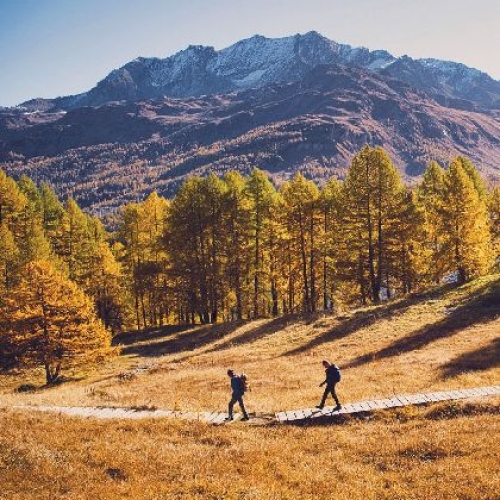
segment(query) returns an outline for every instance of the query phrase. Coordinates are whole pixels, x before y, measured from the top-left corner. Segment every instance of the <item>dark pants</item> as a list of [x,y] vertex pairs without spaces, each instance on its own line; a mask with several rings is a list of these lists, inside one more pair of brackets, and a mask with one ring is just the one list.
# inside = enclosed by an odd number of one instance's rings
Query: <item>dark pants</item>
[[324,406],[327,398],[330,392],[335,401],[337,406],[340,406],[340,403],[335,391],[335,388],[336,384],[328,384],[325,389],[321,402],[319,406]]
[[233,417],[233,408],[236,403],[239,403],[239,405],[245,418],[249,417],[248,416],[248,415],[245,408],[243,398],[243,394],[232,393],[232,396],[228,406],[228,412],[230,417]]

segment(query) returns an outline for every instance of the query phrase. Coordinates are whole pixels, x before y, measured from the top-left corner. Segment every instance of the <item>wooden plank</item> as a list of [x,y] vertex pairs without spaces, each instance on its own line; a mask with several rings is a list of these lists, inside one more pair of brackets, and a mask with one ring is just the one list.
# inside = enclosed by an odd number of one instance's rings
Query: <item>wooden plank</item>
[[372,409],[370,408],[369,401],[362,401],[359,404],[364,411],[371,411]]
[[228,415],[227,413],[219,413],[217,417],[212,420],[212,424],[216,425],[220,425],[226,422],[226,417],[227,419]]
[[347,404],[343,406],[344,413],[352,413],[354,411],[354,407],[353,404]]
[[387,407],[385,408],[391,408],[393,407],[393,403],[391,399],[389,398],[385,398],[380,401]]
[[468,397],[476,397],[481,396],[481,392],[477,389],[475,388],[471,388],[473,389],[466,389],[461,392],[463,392],[468,395],[466,396]]
[[390,399],[391,403],[391,407],[394,408],[404,406],[404,404],[396,397],[394,397]]
[[275,418],[280,422],[286,421],[287,420],[286,416],[286,412],[282,411],[275,413]]
[[493,387],[486,387],[485,390],[486,391],[488,395],[492,395],[496,394],[496,389]]
[[303,409],[304,418],[306,419],[311,418],[311,417],[313,414],[314,413],[312,409],[305,409],[304,411]]
[[295,414],[295,420],[301,420],[305,419],[304,411],[300,410],[297,410],[293,413]]
[[213,423],[216,419],[218,419],[220,414],[217,412],[212,412],[208,413],[205,419],[205,422],[209,423]]

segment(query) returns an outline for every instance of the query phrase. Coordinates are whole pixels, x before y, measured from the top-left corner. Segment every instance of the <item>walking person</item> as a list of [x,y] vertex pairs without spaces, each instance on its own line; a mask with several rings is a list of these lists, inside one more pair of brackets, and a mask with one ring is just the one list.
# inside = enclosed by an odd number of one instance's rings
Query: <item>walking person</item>
[[233,370],[228,370],[227,374],[230,379],[232,394],[228,407],[228,416],[227,420],[233,420],[233,408],[236,403],[239,403],[239,405],[243,414],[243,420],[250,420],[244,404],[243,397],[246,390],[246,378],[244,375],[238,376],[235,374]]
[[326,377],[324,381],[318,386],[321,387],[326,384],[326,386],[321,402],[316,408],[323,409],[327,398],[330,393],[336,402],[336,406],[333,411],[341,410],[341,405],[335,390],[336,384],[341,381],[340,369],[334,364],[332,364],[328,361],[324,360],[322,363],[325,369],[325,373]]

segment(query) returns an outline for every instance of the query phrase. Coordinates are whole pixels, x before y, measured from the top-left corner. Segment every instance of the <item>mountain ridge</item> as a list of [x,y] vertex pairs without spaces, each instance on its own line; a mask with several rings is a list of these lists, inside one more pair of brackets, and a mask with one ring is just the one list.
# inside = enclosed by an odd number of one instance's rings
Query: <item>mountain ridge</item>
[[[131,101],[164,97],[184,98],[228,93],[273,84],[298,81],[314,67],[326,64],[338,64],[363,68],[388,75],[415,86],[440,102],[449,106],[472,110],[478,107],[488,110],[500,110],[500,81],[495,80],[485,73],[458,63],[427,58],[423,59],[413,59],[408,56],[396,57],[384,50],[375,50],[338,43],[314,31],[280,38],[269,38],[259,35],[244,39],[218,51],[212,46],[192,45],[166,58],[139,57],[112,71],[87,92],[77,95],[44,100],[46,109],[58,109],[65,110],[83,106],[97,106],[111,102],[125,100]],[[31,100],[19,105],[33,111]]]

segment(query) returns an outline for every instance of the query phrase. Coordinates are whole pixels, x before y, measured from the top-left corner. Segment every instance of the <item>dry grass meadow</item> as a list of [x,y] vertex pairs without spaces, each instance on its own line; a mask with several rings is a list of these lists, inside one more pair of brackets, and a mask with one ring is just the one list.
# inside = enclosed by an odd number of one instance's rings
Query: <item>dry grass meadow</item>
[[[87,420],[10,410],[10,406],[28,404],[146,407],[186,410],[224,410],[229,394],[226,370],[230,367],[248,374],[252,388],[246,397],[248,410],[263,421],[273,411],[314,406],[321,396],[322,359],[329,359],[340,365],[344,376],[338,392],[343,403],[400,394],[500,384],[500,278],[497,274],[458,288],[447,288],[380,306],[362,309],[337,316],[294,317],[194,328],[169,327],[159,331],[125,334],[116,339],[122,349],[121,355],[105,366],[87,372],[69,374],[69,381],[50,389],[40,387],[44,380],[41,372],[0,376],[0,498],[4,499],[293,499],[500,499],[499,397],[389,411],[362,418],[352,418],[327,425],[296,426],[237,424],[215,427],[200,423],[157,420],[131,422]],[[21,384],[32,384],[39,389],[25,393],[16,392]]]

